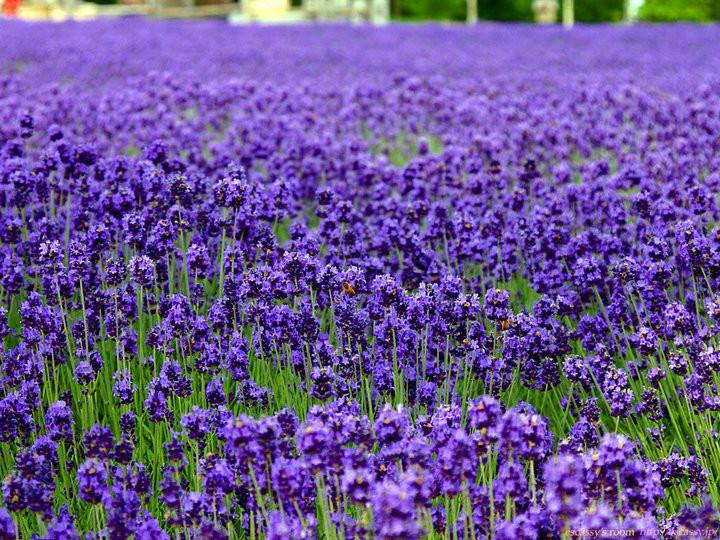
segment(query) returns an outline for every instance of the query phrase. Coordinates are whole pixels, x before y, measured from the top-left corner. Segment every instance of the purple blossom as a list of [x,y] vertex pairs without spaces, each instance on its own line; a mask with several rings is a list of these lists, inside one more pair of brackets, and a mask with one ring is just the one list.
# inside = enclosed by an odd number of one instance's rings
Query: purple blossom
[[83,500],[91,504],[98,503],[102,501],[107,492],[107,474],[104,463],[96,458],[90,458],[83,463],[78,469],[77,473],[78,489],[78,496]]

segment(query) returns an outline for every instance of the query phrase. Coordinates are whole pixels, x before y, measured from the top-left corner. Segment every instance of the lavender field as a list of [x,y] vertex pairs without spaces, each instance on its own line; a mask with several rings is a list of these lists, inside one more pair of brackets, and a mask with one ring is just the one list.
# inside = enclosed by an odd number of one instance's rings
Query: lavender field
[[349,26],[233,27],[217,22],[120,20],[50,25],[0,21],[0,476],[0,540],[43,539],[508,539],[595,537],[720,538],[720,26],[542,27],[516,25],[355,27]]

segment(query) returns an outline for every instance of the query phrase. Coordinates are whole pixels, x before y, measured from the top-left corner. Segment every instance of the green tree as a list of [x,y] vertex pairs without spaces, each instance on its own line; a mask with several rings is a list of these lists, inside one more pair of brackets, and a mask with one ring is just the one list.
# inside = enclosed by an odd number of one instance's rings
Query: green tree
[[618,22],[623,20],[624,6],[624,0],[575,0],[575,20],[578,22]]
[[[501,21],[517,21],[530,22],[534,20],[534,15],[532,9],[532,0],[478,0],[479,6],[478,12],[481,19]],[[575,0],[575,21],[580,22],[614,22],[621,21],[623,17],[624,0]],[[558,1],[562,6],[562,0]]]
[[[705,21],[720,19],[720,0],[645,0],[639,14],[641,20],[654,21],[674,21],[678,20]],[[391,0],[391,12],[394,18],[420,20],[465,20],[467,12],[466,0]],[[483,20],[533,22],[532,0],[477,0],[479,18]],[[575,21],[591,23],[596,22],[619,22],[623,20],[625,0],[575,0]]]
[[395,17],[407,19],[420,20],[465,20],[466,14],[466,0],[393,0],[391,7],[391,12]]
[[481,19],[500,21],[520,21],[529,22],[533,21],[534,17],[531,5],[533,0],[478,0],[478,14]]
[[640,9],[639,16],[640,20],[659,22],[678,21],[683,20],[701,22],[709,21],[720,17],[720,1],[716,0],[646,0]]

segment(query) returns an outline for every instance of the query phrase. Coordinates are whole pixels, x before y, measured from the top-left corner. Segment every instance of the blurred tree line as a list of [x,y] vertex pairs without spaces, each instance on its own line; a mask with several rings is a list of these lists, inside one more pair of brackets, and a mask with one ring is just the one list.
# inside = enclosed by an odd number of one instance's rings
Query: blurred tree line
[[[669,21],[680,20],[707,21],[720,19],[720,0],[646,0],[638,13],[640,20],[655,21]],[[466,0],[391,0],[391,12],[394,18],[416,20],[434,19],[439,20],[464,20],[466,16]],[[478,15],[481,20],[533,22],[532,0],[478,0]],[[625,0],[575,0],[575,21],[580,22],[618,22],[622,20]]]
[[666,21],[683,20],[702,22],[713,20],[720,20],[720,0],[645,0],[639,14],[640,18],[645,20],[662,22]]

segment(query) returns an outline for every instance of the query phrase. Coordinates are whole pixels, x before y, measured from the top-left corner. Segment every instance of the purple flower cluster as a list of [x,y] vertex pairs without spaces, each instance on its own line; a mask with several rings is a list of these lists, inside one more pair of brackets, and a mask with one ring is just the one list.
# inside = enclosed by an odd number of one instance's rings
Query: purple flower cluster
[[581,530],[645,530],[668,536],[720,527],[720,342],[720,64],[718,27],[581,28],[570,33],[550,28],[349,27],[233,28],[216,21],[191,23],[119,20],[54,26],[0,22],[0,157],[0,538],[214,539],[257,538],[562,538]]

